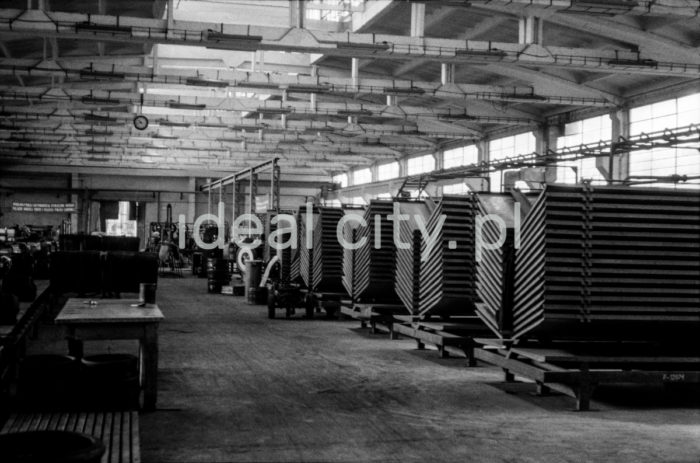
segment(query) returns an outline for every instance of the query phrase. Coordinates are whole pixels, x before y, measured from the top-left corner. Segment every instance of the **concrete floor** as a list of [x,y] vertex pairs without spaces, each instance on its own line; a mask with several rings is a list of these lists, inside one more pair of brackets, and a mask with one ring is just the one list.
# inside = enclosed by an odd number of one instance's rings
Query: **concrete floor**
[[[573,412],[573,400],[563,396],[535,397],[532,383],[503,384],[501,371],[489,366],[467,369],[465,359],[439,359],[437,351],[417,351],[413,340],[390,341],[386,335],[370,335],[354,321],[319,320],[267,320],[265,307],[248,305],[239,297],[206,294],[206,280],[164,278],[159,282],[158,301],[166,319],[160,330],[160,372],[158,411],[141,415],[141,458],[145,463],[263,461],[403,461],[556,462],[569,461],[700,462],[700,404],[691,397],[680,398],[660,390],[603,389],[591,412]],[[119,344],[98,346],[115,352]]]

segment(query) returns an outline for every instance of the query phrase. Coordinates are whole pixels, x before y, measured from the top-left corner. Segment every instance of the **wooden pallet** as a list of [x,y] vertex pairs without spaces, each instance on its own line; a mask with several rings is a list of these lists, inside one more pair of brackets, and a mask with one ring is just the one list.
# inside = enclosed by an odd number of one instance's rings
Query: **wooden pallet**
[[137,411],[116,411],[112,412],[67,412],[45,413],[20,413],[11,415],[0,432],[0,434],[42,430],[58,430],[71,431],[91,435],[101,440],[106,447],[106,451],[101,460],[102,463],[137,463],[141,462],[140,453],[139,430],[139,416]]
[[466,317],[456,317],[452,320],[444,322],[417,320],[413,317],[397,316],[396,319],[402,322],[393,324],[393,332],[416,340],[418,349],[424,349],[427,343],[436,346],[442,358],[450,357],[450,351],[462,353],[466,356],[470,367],[476,366],[474,351],[476,345],[475,338],[491,333],[486,326],[476,316]]
[[380,330],[388,332],[391,339],[395,339],[395,334],[393,328],[396,313],[405,312],[404,306],[399,304],[365,303],[353,303],[347,300],[341,302],[341,313],[349,317],[360,321],[360,327],[365,329],[369,325],[371,334],[377,334]]
[[475,339],[480,348],[475,349],[474,354],[477,359],[501,367],[504,371],[506,381],[512,381],[518,375],[536,382],[538,394],[545,394],[552,390],[571,396],[576,400],[576,409],[580,411],[589,410],[591,397],[597,385],[608,383],[625,383],[645,385],[660,384],[689,384],[700,385],[700,353],[689,355],[660,350],[658,355],[654,355],[654,347],[640,343],[570,343],[566,344],[554,343],[550,346],[524,346],[512,345],[499,339]]

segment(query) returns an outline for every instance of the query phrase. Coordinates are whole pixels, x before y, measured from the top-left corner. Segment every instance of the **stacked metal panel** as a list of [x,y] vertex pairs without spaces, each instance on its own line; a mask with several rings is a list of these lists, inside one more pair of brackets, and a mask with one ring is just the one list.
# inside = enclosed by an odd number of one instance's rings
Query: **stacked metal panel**
[[[512,268],[512,254],[514,250],[514,228],[516,224],[516,202],[511,195],[503,194],[477,194],[478,215],[482,223],[481,230],[475,230],[481,233],[482,244],[476,262],[476,284],[478,299],[476,306],[476,313],[488,327],[499,337],[508,336],[511,328],[510,319],[512,315]],[[500,218],[506,230],[501,230],[501,225],[493,218]],[[502,238],[502,245],[497,245]]]
[[312,232],[316,229],[317,224],[319,220],[319,212],[317,208],[313,208],[311,212],[312,218],[307,218],[307,213],[305,209],[300,210],[298,223],[299,229],[299,245],[298,249],[299,263],[299,272],[304,284],[309,288],[313,288],[313,274],[312,276],[313,265],[314,243],[312,243],[312,248],[309,248],[306,238],[307,230],[307,220],[309,220]]
[[342,281],[343,267],[343,248],[337,238],[337,226],[344,213],[341,208],[318,207],[318,219],[315,224],[313,235],[313,250],[312,255],[311,282],[309,286],[312,290],[322,292],[344,292]]
[[433,201],[397,201],[399,214],[407,216],[407,220],[399,221],[399,239],[405,246],[397,247],[395,253],[395,264],[396,270],[394,284],[395,291],[404,305],[411,314],[417,315],[419,311],[419,296],[417,292],[419,287],[420,268],[414,259],[414,232],[420,229],[415,218],[420,217],[426,222],[435,206]]
[[290,259],[289,274],[290,282],[297,283],[302,281],[301,272],[301,265],[300,250],[302,241],[301,240],[301,230],[303,217],[301,209],[295,214],[297,229],[297,235],[296,246],[290,250]]
[[700,324],[700,195],[695,191],[648,188],[571,186],[549,185],[537,200],[522,226],[522,244],[516,258],[514,337],[621,339],[679,338],[687,335],[696,337]]
[[[426,228],[429,235],[438,237],[421,262],[420,268],[419,313],[424,316],[430,313],[456,315],[473,314],[476,297],[476,277],[474,219],[477,209],[474,196],[446,196],[442,197],[431,214]],[[428,243],[424,239],[421,245],[421,254],[425,253]],[[440,220],[444,215],[444,223]]]
[[[360,302],[375,301],[381,301],[385,303],[395,303],[399,301],[394,288],[395,266],[395,249],[393,237],[393,221],[388,220],[388,216],[393,214],[393,202],[385,200],[372,200],[368,206],[363,217],[368,226],[357,228],[356,241],[365,240],[365,244],[353,252],[347,250],[345,258],[349,262],[345,265],[344,282],[347,281],[346,288],[354,281],[354,292],[348,291],[352,295]],[[378,216],[378,228],[375,220]]]

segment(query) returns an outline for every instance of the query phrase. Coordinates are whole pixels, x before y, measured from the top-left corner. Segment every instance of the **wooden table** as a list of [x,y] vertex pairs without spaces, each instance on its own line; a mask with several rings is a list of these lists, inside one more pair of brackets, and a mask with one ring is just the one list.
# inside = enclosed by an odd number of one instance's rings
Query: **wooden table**
[[144,409],[149,410],[155,409],[157,397],[158,343],[157,329],[159,323],[164,317],[156,304],[143,307],[132,307],[140,301],[125,299],[96,299],[96,305],[90,305],[85,298],[74,298],[68,300],[56,319],[56,324],[66,325],[70,356],[83,357],[83,340],[108,340],[137,339],[140,343],[139,354],[142,386],[144,391]]

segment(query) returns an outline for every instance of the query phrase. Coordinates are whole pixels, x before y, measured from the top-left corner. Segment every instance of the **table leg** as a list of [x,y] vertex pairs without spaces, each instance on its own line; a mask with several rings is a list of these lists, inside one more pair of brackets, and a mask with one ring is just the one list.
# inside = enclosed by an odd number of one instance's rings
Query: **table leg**
[[158,345],[157,324],[151,324],[144,327],[144,336],[141,346],[141,353],[143,365],[144,395],[144,410],[151,411],[155,409],[157,400],[157,384],[158,362]]
[[84,354],[84,350],[83,341],[76,338],[74,330],[69,329],[67,335],[68,349],[69,355],[78,358],[82,358]]

